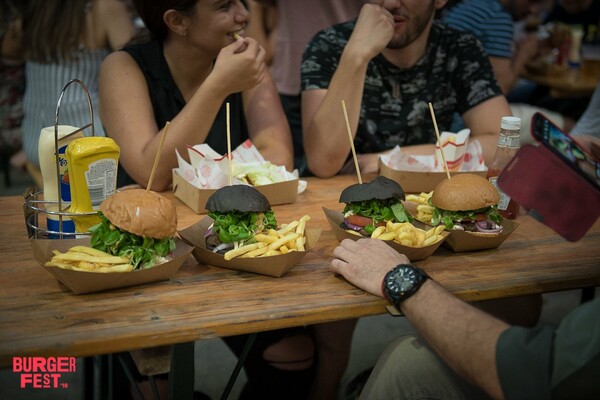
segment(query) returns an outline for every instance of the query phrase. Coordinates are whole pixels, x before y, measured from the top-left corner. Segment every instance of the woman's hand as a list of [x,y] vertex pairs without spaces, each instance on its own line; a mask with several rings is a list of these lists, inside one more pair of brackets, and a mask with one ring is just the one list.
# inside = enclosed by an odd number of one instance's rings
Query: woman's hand
[[266,53],[264,49],[259,45],[257,41],[251,38],[238,39],[238,40],[222,49],[217,58],[213,70],[207,79],[214,79],[217,85],[228,94],[242,92],[254,88],[262,82],[267,68],[264,61]]

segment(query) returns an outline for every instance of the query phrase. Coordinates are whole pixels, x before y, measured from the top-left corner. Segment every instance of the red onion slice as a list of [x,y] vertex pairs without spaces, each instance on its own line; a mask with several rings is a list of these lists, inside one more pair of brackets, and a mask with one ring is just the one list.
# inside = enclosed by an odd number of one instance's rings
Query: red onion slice
[[[491,221],[485,220],[483,221],[477,221],[475,224],[477,231],[481,233],[499,233],[502,231],[502,227],[499,225]],[[489,227],[487,226],[491,226],[491,228]]]

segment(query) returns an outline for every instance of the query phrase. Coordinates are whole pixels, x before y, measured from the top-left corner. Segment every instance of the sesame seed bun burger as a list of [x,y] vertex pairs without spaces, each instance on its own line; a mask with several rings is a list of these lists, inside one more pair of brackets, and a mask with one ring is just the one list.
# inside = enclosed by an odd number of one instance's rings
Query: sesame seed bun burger
[[379,176],[368,183],[358,184],[351,185],[342,191],[339,200],[340,203],[347,203],[343,211],[344,219],[340,226],[344,229],[348,229],[356,231],[365,236],[370,236],[377,226],[385,225],[387,221],[398,222],[410,222],[411,218],[405,209],[401,202],[406,197],[402,188],[397,182],[383,176]]
[[142,189],[132,189],[118,192],[101,202],[99,215],[101,222],[89,229],[92,233],[91,247],[116,255],[129,258],[135,269],[148,268],[160,263],[167,261],[166,256],[175,249],[175,242],[173,238],[177,228],[177,216],[175,208],[168,199],[155,192]]
[[277,223],[269,202],[263,194],[253,187],[248,185],[231,185],[219,189],[209,197],[205,206],[208,211],[208,216],[214,220],[213,225],[205,232],[206,248],[215,252],[223,253],[232,248],[255,242],[254,235],[269,229],[276,229]]
[[430,200],[434,210],[432,221],[434,225],[442,224],[449,230],[462,230],[480,235],[499,235],[502,230],[501,222],[503,217],[497,212],[497,206],[500,199],[498,191],[488,180],[481,176],[473,174],[460,174],[444,180],[437,185]]

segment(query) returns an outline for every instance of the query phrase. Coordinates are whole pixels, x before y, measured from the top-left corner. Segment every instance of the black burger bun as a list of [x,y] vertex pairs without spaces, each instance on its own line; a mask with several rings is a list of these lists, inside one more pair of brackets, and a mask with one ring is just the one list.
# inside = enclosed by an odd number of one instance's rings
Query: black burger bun
[[248,185],[231,185],[219,189],[208,198],[205,208],[210,211],[225,213],[234,211],[245,212],[266,212],[272,209],[267,198],[263,194],[253,187]]
[[169,238],[175,235],[177,227],[177,218],[176,209],[169,200],[158,193],[151,191],[146,192],[146,189],[131,189],[118,192],[105,199],[100,206],[100,210],[111,223],[121,229],[134,234],[138,236],[159,239]]
[[451,211],[467,211],[481,209],[499,204],[500,197],[498,191],[492,183],[482,176],[473,174],[460,174],[448,179],[442,180],[435,188],[431,200],[434,206],[441,209]]
[[392,198],[399,200],[405,200],[405,194],[401,186],[396,182],[383,176],[378,176],[368,183],[358,184],[354,184],[344,189],[341,194],[339,200],[340,203],[346,203],[366,201],[375,199],[380,200],[384,200]]

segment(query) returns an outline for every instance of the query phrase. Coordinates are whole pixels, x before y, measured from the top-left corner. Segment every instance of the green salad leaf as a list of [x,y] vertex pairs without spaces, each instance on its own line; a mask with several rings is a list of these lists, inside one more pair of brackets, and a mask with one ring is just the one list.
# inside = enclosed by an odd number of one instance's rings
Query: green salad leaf
[[364,229],[367,234],[371,235],[374,230],[377,223],[390,221],[395,222],[411,222],[412,218],[406,211],[402,204],[396,199],[389,199],[383,200],[374,199],[365,201],[346,203],[343,213],[346,215],[350,213],[354,215],[358,215],[372,219],[373,223],[365,226]]
[[433,216],[431,222],[434,226],[442,223],[448,231],[453,229],[455,223],[467,220],[476,220],[476,216],[479,214],[484,214],[487,218],[496,223],[501,223],[502,217],[497,210],[497,206],[491,206],[485,208],[467,211],[452,211],[441,209],[434,207]]
[[220,242],[227,243],[242,241],[249,242],[257,232],[260,232],[266,229],[276,229],[277,225],[276,219],[272,211],[268,211],[264,213],[248,212],[240,212],[236,211],[225,213],[215,211],[211,211],[207,215],[214,220],[213,233],[218,234]]
[[89,229],[92,233],[91,242],[91,247],[101,250],[113,255],[126,257],[130,259],[134,269],[140,269],[149,268],[155,265],[158,259],[166,256],[176,248],[175,242],[172,238],[158,239],[141,237],[129,232],[124,231],[110,223],[110,221],[99,211],[100,221],[101,222]]

